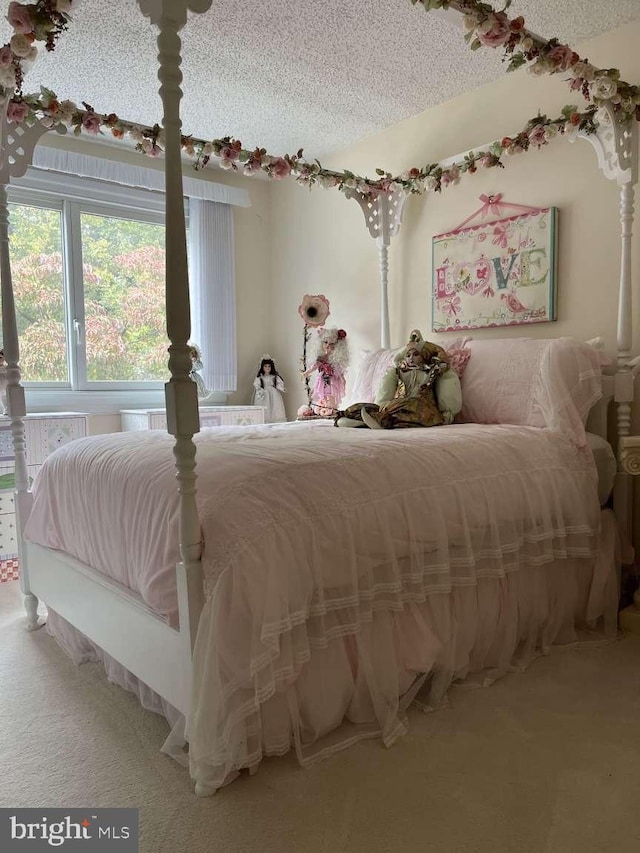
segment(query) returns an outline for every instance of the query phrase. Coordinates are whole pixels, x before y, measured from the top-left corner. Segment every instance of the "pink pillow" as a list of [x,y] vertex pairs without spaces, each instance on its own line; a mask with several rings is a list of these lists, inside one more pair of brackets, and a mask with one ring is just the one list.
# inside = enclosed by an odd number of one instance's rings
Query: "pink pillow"
[[466,421],[478,423],[504,423],[561,429],[581,445],[584,441],[584,426],[589,410],[601,395],[601,383],[600,354],[589,345],[569,338],[550,339],[515,339],[471,340],[467,344],[472,356],[468,363],[461,382],[463,403],[462,416]]
[[471,351],[466,347],[445,348],[448,355],[451,367],[454,369],[460,379],[462,378],[471,355]]

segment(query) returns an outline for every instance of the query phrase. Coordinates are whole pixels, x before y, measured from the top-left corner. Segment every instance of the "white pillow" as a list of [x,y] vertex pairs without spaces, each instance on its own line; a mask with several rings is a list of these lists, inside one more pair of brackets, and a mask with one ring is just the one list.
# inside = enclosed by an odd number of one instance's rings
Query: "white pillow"
[[566,433],[578,444],[585,444],[584,425],[590,409],[601,396],[601,355],[589,345],[569,338],[546,339],[513,339],[472,340],[466,343],[472,354],[462,379],[463,418],[469,422],[482,423],[506,423],[558,429]]
[[348,396],[348,400],[344,404],[345,409],[348,405],[360,402],[374,402],[378,388],[384,376],[393,364],[393,358],[401,348],[391,350],[382,348],[375,350],[366,350],[361,352],[360,364],[354,385]]
[[605,505],[613,489],[615,478],[617,471],[617,463],[615,455],[610,444],[599,436],[591,433],[586,433],[586,438],[593,455],[598,475],[598,494],[601,507]]

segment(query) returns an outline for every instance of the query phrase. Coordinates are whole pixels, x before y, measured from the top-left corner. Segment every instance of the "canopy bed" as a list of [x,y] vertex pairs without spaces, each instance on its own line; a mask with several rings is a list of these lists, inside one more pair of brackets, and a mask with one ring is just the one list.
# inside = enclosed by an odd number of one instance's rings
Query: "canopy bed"
[[[618,465],[613,489],[616,516],[624,529],[632,523],[630,475],[636,472],[638,439],[629,435],[633,382],[630,246],[633,187],[638,177],[635,124],[621,121],[608,104],[610,123],[587,135],[598,151],[602,170],[621,185],[622,256],[617,355],[612,375],[602,374],[599,350],[571,340],[507,342],[473,342],[471,365],[498,364],[489,382],[471,371],[462,386],[474,423],[381,434],[334,430],[315,423],[240,429],[200,435],[196,387],[190,378],[190,321],[180,153],[180,31],[188,11],[206,13],[211,0],[139,0],[143,12],[157,25],[166,168],[167,312],[170,380],[166,386],[166,409],[179,485],[175,494],[170,437],[157,433],[94,437],[54,453],[38,481],[35,502],[27,481],[23,420],[25,413],[8,248],[7,183],[25,171],[37,140],[51,128],[52,99],[38,121],[29,125],[7,118],[11,91],[4,96],[0,180],[0,251],[4,348],[8,364],[7,398],[14,440],[22,586],[31,631],[38,626],[38,598],[47,604],[56,636],[78,657],[98,653],[114,679],[136,691],[144,703],[164,712],[174,725],[166,749],[179,758],[188,741],[190,770],[199,795],[209,795],[244,768],[255,769],[263,756],[295,749],[304,764],[364,737],[379,736],[389,745],[405,730],[403,711],[419,692],[427,706],[438,706],[453,679],[488,683],[510,669],[522,667],[553,643],[579,642],[584,634],[610,640],[616,633],[616,527],[611,510],[599,508],[597,476],[585,429],[607,439],[607,404],[617,405]],[[386,299],[386,247],[399,226],[403,200],[420,176],[370,181],[312,169],[299,158],[279,159],[309,183],[325,178],[357,198],[381,248],[383,352],[389,347]],[[503,388],[510,382],[510,411],[501,421],[481,411],[489,388],[497,388],[494,413],[504,401]],[[453,171],[443,164],[426,169],[421,178],[441,182]],[[214,153],[234,163],[238,152],[228,141]],[[488,344],[497,347],[492,360],[472,356]],[[160,131],[142,137],[154,150]],[[270,157],[266,170],[285,169]],[[196,494],[196,448],[200,486]]]

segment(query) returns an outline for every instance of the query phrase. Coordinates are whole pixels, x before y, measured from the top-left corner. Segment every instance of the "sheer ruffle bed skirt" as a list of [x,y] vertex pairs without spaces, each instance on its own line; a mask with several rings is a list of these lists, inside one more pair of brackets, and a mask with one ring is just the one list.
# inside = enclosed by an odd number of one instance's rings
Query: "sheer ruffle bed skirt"
[[[204,608],[195,659],[191,718],[186,722],[190,773],[195,781],[214,789],[230,782],[244,768],[255,769],[265,755],[282,755],[294,747],[301,765],[308,765],[364,738],[379,737],[388,747],[407,730],[406,709],[414,699],[429,710],[442,706],[451,683],[485,687],[507,672],[523,670],[538,655],[548,653],[552,646],[612,641],[617,637],[618,535],[614,514],[604,509],[598,546],[594,557],[561,557],[540,565],[521,566],[500,577],[481,577],[473,584],[455,586],[448,592],[429,592],[420,600],[407,600],[401,606],[372,608],[368,619],[361,620],[357,630],[341,630],[341,619],[336,613],[332,632],[330,614],[323,617],[323,640],[314,641],[307,624],[294,625],[278,636],[273,655],[240,677],[232,653],[233,632],[225,632],[224,597],[212,597]],[[173,728],[163,750],[186,763],[182,748],[185,718],[53,612],[49,612],[49,630],[76,662],[101,659],[110,679],[137,694],[144,707],[164,715]]]

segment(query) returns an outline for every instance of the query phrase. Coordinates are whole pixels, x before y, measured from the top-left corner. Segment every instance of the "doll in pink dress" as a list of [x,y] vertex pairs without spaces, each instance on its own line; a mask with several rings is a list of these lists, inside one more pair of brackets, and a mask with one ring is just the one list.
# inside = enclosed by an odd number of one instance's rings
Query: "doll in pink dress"
[[302,375],[306,377],[315,372],[316,376],[311,393],[311,407],[316,414],[322,417],[330,417],[334,415],[345,395],[345,376],[349,361],[349,353],[346,333],[343,329],[331,328],[318,328],[317,351],[313,363]]

